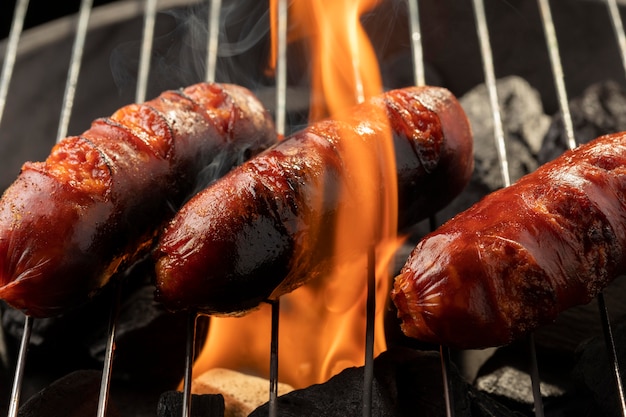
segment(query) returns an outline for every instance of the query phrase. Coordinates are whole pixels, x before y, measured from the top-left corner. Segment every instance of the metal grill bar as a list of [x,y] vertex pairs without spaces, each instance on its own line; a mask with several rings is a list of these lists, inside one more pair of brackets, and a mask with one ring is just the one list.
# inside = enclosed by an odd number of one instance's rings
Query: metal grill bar
[[269,417],[277,417],[278,378],[278,351],[279,345],[278,341],[279,329],[280,305],[280,298],[271,302],[271,333],[270,356],[269,401],[268,405],[269,411]]
[[[600,293],[597,298],[600,311],[600,317],[603,327],[607,349],[611,363],[618,391],[619,403],[622,416],[626,417],[626,396],[625,389],[622,382],[620,367],[619,363],[608,310],[606,306],[603,293]],[[616,0],[607,0],[607,6],[617,41],[623,66],[626,74],[626,37],[621,17]]]
[[[277,0],[276,5],[277,41],[276,45],[277,49],[276,62],[276,99],[275,122],[276,130],[279,137],[284,137],[286,128],[286,98],[287,76],[287,52],[288,4],[287,0]],[[270,377],[269,392],[269,417],[276,417],[278,414],[278,407],[277,403],[278,393],[278,374],[279,358],[278,353],[279,345],[278,341],[279,335],[280,299],[271,302],[271,334],[270,357],[270,366],[269,373]]]
[[277,31],[277,51],[276,74],[276,106],[275,121],[277,132],[280,136],[285,135],[286,119],[286,108],[287,68],[287,33],[288,11],[288,5],[287,0],[278,0],[277,21],[278,26]]
[[483,64],[486,86],[487,87],[494,125],[494,137],[500,164],[503,186],[508,187],[511,183],[510,174],[500,108],[498,98],[495,73],[493,59],[493,54],[486,20],[484,4],[483,0],[474,0],[473,2],[478,36]]
[[[26,14],[28,7],[29,0],[19,0],[16,5],[11,25],[8,41],[7,49],[5,53],[2,71],[0,74],[0,125],[1,125],[9,87],[12,76],[17,53],[17,49],[21,35]],[[17,417],[25,366],[32,328],[33,320],[30,316],[25,316],[22,338],[20,344],[11,394],[9,400],[8,417]]]
[[[573,122],[569,107],[567,94],[564,81],[564,75],[561,63],[557,37],[548,0],[538,0],[548,49],[559,103],[561,110],[569,148],[573,149],[577,146],[573,126]],[[622,415],[626,417],[626,397],[621,380],[621,374],[608,311],[604,302],[604,297],[601,292],[596,298],[600,307],[600,317],[603,327],[607,350],[612,362],[611,364],[616,382]],[[616,5],[613,0],[608,0],[607,4],[621,52],[623,62],[626,63],[624,52],[625,51],[624,32]]]
[[219,37],[219,23],[221,4],[221,0],[212,0],[210,3],[208,21],[208,34],[207,47],[206,70],[206,82],[214,82],[216,78],[216,72]]
[[189,312],[187,328],[186,348],[183,390],[182,417],[191,417],[191,406],[192,396],[191,392],[193,364],[195,357],[195,350],[196,330],[198,314],[192,311],[193,312]]
[[139,103],[145,101],[150,67],[150,58],[152,50],[154,35],[154,29],[156,20],[157,0],[146,0],[145,6],[144,21],[139,67],[138,81],[136,91],[135,100]]
[[[474,0],[473,2],[477,31],[480,47],[486,86],[488,92],[494,126],[494,136],[499,160],[503,186],[507,187],[511,185],[511,179],[501,114],[498,96],[493,56],[483,0]],[[529,335],[530,365],[530,373],[533,396],[535,407],[535,415],[538,417],[544,417],[543,404],[540,389],[540,382],[539,371],[533,334]]]
[[109,322],[108,336],[106,345],[104,362],[100,388],[98,405],[96,413],[97,417],[105,417],[109,402],[109,392],[113,367],[113,359],[115,347],[115,339],[117,319],[120,301],[120,298],[122,283],[116,283],[115,294],[111,302],[111,308]]
[[534,335],[531,333],[528,337],[528,344],[530,360],[530,364],[531,384],[533,396],[534,404],[534,412],[536,417],[544,417],[544,412],[542,398],[540,387],[540,382],[539,369],[536,351],[536,347],[534,339]]
[[603,294],[601,292],[597,299],[598,301],[601,319],[605,338],[605,342],[607,346],[607,351],[609,355],[610,365],[612,365],[619,398],[620,408],[622,416],[626,416],[626,398],[624,391],[616,348],[612,330],[610,323],[608,310],[606,306]]
[[[183,388],[182,417],[191,417],[192,399],[192,389],[193,367],[195,359],[196,332],[197,320],[199,316],[197,312],[191,311],[189,314],[186,342],[185,367],[184,371]],[[221,0],[210,0],[209,5],[209,12],[207,20],[208,30],[205,82],[215,82],[217,70],[217,61],[219,41],[219,22],[221,7]]]
[[419,19],[419,7],[418,0],[407,0],[409,15],[409,19],[411,35],[411,49],[413,61],[414,77],[415,86],[416,85],[420,86],[425,84],[425,74],[421,31],[421,27]]
[[[483,0],[473,0],[487,86],[494,119],[494,135],[498,149],[505,187],[510,184],[506,151],[493,67],[493,56],[489,42],[489,34],[485,19]],[[553,73],[569,147],[574,148],[576,144],[571,116],[568,104],[563,72],[560,60],[557,40],[548,0],[538,0],[540,6]],[[75,92],[92,2],[91,0],[82,0],[76,37],[69,70],[57,137],[57,141],[66,136]],[[25,14],[28,6],[28,0],[19,0],[15,11],[0,80],[0,119],[1,123]],[[146,0],[146,18],[142,40],[142,54],[136,96],[138,102],[145,99],[149,67],[150,50],[146,43],[152,41],[150,33],[154,26],[154,16],[157,0]],[[26,315],[10,403],[9,416],[17,416],[21,386],[33,319]],[[411,36],[416,85],[425,84],[419,20],[418,1],[408,0],[411,28]],[[613,364],[623,412],[626,417],[626,403],[608,314],[602,293],[598,297],[602,322],[604,327],[607,346]],[[207,81],[214,81],[217,55],[217,33],[221,0],[212,0],[211,5],[209,42],[207,60]],[[276,124],[280,134],[284,134],[285,127],[286,87],[286,65],[277,65]],[[606,0],[620,49],[622,61],[626,72],[626,38],[615,0]],[[448,378],[449,352],[441,346],[442,365],[445,385],[447,390]],[[452,415],[451,398],[446,390],[446,403],[448,416]],[[195,341],[196,314],[189,329],[194,336],[188,340]],[[279,5],[284,4],[286,15],[286,1],[280,0]],[[539,386],[533,385],[533,391],[539,392]],[[270,401],[274,389],[270,385]],[[536,364],[536,357],[533,353],[533,360]],[[279,41],[279,58],[281,54]]]
[[564,74],[559,52],[558,42],[550,7],[549,0],[538,0],[546,42],[551,64],[555,86],[557,91],[558,99],[563,119],[562,120],[566,134],[567,144],[570,149],[574,149],[576,145],[572,119],[564,79]]
[[84,48],[93,1],[94,0],[82,0],[79,12],[76,35],[74,41],[71,58],[69,66],[60,119],[58,128],[56,141],[58,142],[67,136],[69,122],[73,106],[77,83],[81,65]]
[[[66,135],[74,99],[77,81],[80,70],[80,68],[92,5],[92,0],[82,0],[80,9],[75,40],[73,46],[71,59],[68,72],[56,142],[58,142]],[[24,370],[29,343],[33,320],[30,316],[25,316],[25,320],[14,381],[13,387],[10,400],[9,417],[17,416]],[[12,27],[17,25],[20,33],[24,18],[23,14],[27,10],[17,10],[14,17],[21,20],[21,22],[13,22]],[[7,85],[9,81],[7,78]]]
[[367,259],[367,287],[366,310],[366,326],[365,349],[364,375],[363,396],[363,417],[370,417],[372,414],[372,400],[374,371],[373,367],[374,357],[373,345],[374,345],[376,298],[376,246],[373,242],[368,248]]
[[[419,0],[407,0],[409,15],[409,20],[411,36],[411,50],[413,62],[414,78],[414,82],[416,86],[425,85],[425,68],[423,54],[423,49],[421,31],[421,26],[419,18]],[[446,417],[454,417],[454,402],[451,393],[451,380],[449,377],[449,349],[440,345],[441,366],[443,385],[443,393],[446,410]],[[432,214],[429,218],[430,230],[434,230],[437,226],[436,216]]]
[[451,359],[450,358],[450,352],[448,347],[440,345],[440,356],[442,371],[444,397],[447,417],[451,417],[455,416],[451,385],[451,380],[449,377]]
[[612,24],[614,29],[617,40],[618,45],[620,52],[621,61],[626,73],[626,36],[624,30],[623,23],[619,11],[616,0],[607,0],[607,5]]
[[29,316],[25,316],[25,320],[21,342],[16,365],[16,370],[13,382],[12,392],[10,398],[8,416],[11,417],[16,417],[18,413],[19,403],[27,355],[29,344],[33,323],[33,318]]
[[[109,396],[110,386],[113,368],[113,361],[115,348],[116,324],[119,308],[121,291],[124,284],[123,279],[119,282],[114,283],[115,287],[114,291],[115,295],[111,303],[110,321],[108,330],[107,339],[99,397],[97,412],[97,417],[105,417],[109,402]],[[156,12],[157,0],[146,0],[144,15],[144,22],[139,63],[138,78],[135,96],[135,101],[139,103],[145,101],[150,67],[150,58],[152,50],[156,17]]]
[[16,5],[9,35],[8,42],[1,73],[0,74],[0,126],[1,124],[9,87],[12,76],[17,53],[18,47],[29,2],[29,0],[19,0]]

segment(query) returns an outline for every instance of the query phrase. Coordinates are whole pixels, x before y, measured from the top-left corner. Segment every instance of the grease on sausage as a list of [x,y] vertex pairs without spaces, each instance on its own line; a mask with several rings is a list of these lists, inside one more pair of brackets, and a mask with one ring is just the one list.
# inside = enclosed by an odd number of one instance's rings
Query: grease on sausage
[[625,269],[626,239],[626,132],[598,138],[567,153],[524,177],[511,186],[492,193],[467,210],[457,215],[418,243],[396,279],[392,295],[405,335],[428,342],[439,343],[458,348],[480,348],[506,344],[551,321],[562,311],[575,305],[587,303]]
[[[368,147],[376,146],[391,125],[395,152],[398,184],[399,226],[406,227],[438,210],[462,190],[469,180],[473,166],[472,139],[468,121],[458,102],[447,89],[433,87],[417,87],[390,91],[354,108],[348,120],[327,120],[316,123],[286,139],[237,168],[189,201],[172,220],[161,237],[155,253],[157,261],[157,300],[171,310],[192,309],[212,314],[242,314],[268,299],[273,299],[325,274],[330,264],[338,206],[357,212],[360,208],[350,192],[342,193],[338,190],[350,190],[350,172],[346,172],[341,145],[342,140],[357,137]],[[387,121],[372,116],[372,108],[384,111]],[[370,195],[370,199],[378,199],[380,195]]]
[[12,306],[36,317],[56,315],[82,303],[107,283],[114,274],[146,254],[161,226],[200,184],[207,169],[212,169],[212,176],[220,176],[247,156],[257,153],[276,141],[276,136],[270,116],[249,90],[235,85],[201,83],[176,91],[168,91],[145,103],[125,106],[108,118],[98,119],[82,135],[65,138],[55,145],[45,162],[26,162],[15,182],[5,191],[0,202],[0,297]]

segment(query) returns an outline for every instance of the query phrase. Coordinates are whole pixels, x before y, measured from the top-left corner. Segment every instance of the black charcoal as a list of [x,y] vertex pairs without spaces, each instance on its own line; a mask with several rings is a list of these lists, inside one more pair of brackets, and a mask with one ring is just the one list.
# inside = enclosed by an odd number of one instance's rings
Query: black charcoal
[[[192,394],[191,399],[191,417],[224,417],[225,407],[224,397],[220,394],[199,394],[201,395]],[[179,391],[167,391],[160,396],[157,408],[157,417],[178,417],[182,416],[183,406],[183,393]]]
[[[98,409],[99,396],[101,379],[101,373],[93,370],[83,370],[73,372],[54,382],[38,393],[33,396],[19,408],[18,417],[76,417],[95,416]],[[106,417],[116,417],[120,416],[113,403],[109,400],[106,412]]]

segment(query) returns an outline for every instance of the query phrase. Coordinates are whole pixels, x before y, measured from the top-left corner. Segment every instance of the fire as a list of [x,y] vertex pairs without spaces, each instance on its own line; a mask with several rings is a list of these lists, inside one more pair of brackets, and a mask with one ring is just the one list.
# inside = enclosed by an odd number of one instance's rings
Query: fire
[[[383,322],[390,278],[389,265],[400,240],[396,237],[397,199],[394,150],[390,132],[374,147],[364,147],[360,136],[372,134],[361,127],[356,129],[360,133],[342,141],[342,159],[354,180],[353,187],[345,192],[353,194],[363,209],[358,212],[339,212],[335,246],[340,253],[345,247],[356,248],[364,255],[359,259],[342,260],[335,266],[334,271],[320,282],[312,282],[280,298],[279,341],[279,380],[298,388],[325,381],[347,367],[364,365],[365,347],[368,247],[376,244],[376,309],[374,355],[386,350]],[[291,3],[289,13],[290,39],[304,38],[310,43],[312,74],[311,84],[312,92],[310,120],[315,121],[327,116],[342,118],[349,107],[383,91],[376,55],[360,22],[360,15],[375,8],[378,1],[324,0],[309,0]],[[207,341],[195,364],[193,372],[198,375],[209,369],[220,367],[265,377],[269,376],[271,306],[266,304],[258,310],[243,317],[233,318],[212,318]],[[386,120],[386,115],[377,114],[373,108],[371,116]],[[271,1],[271,8],[276,11],[276,1]]]

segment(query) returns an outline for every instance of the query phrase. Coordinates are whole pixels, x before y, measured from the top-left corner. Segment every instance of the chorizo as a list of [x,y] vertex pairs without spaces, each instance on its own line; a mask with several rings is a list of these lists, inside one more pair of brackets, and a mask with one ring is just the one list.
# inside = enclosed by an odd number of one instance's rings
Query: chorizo
[[[238,167],[192,198],[167,225],[155,250],[156,268],[156,299],[170,310],[189,309],[216,315],[240,315],[256,307],[261,301],[274,299],[326,273],[333,254],[332,238],[339,206],[355,212],[361,208],[351,192],[351,172],[347,172],[341,141],[358,139],[364,147],[373,148],[391,128],[398,194],[398,225],[401,229],[430,215],[450,201],[468,183],[473,167],[473,146],[470,126],[460,104],[448,90],[436,87],[411,87],[390,91],[372,98],[352,109],[348,118],[323,120],[295,133]],[[374,111],[383,111],[384,118],[372,116]],[[370,195],[369,199],[379,199],[380,195]]]
[[202,183],[222,174],[246,158],[266,148],[277,139],[271,116],[246,88],[228,84],[200,83],[183,89],[168,91],[145,103],[126,105],[109,117],[95,120],[83,134],[65,138],[55,145],[44,162],[25,162],[16,180],[5,191],[0,201],[0,299],[34,317],[54,316],[82,303],[104,286],[114,274],[146,255],[160,228]]
[[413,250],[395,280],[391,296],[397,308],[402,330],[406,335],[423,341],[442,344],[457,348],[480,348],[508,344],[543,324],[553,321],[560,312],[572,306],[587,303],[624,270],[626,241],[626,133],[617,133],[598,138],[571,151],[537,169],[510,186],[490,194],[422,239]]

